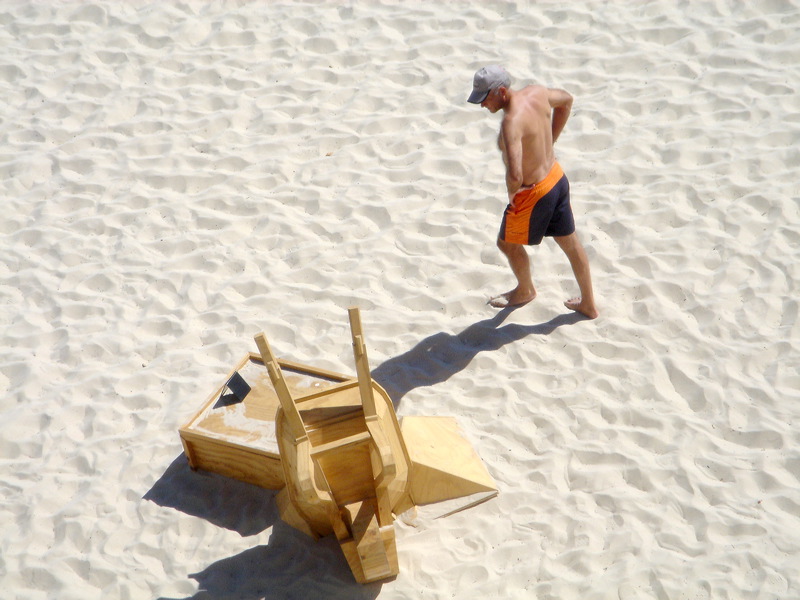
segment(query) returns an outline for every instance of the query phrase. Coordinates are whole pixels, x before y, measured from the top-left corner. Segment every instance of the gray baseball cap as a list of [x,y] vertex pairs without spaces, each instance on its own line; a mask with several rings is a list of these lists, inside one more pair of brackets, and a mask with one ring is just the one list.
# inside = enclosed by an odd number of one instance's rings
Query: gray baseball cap
[[510,87],[510,77],[507,71],[501,65],[490,65],[480,69],[475,73],[473,83],[473,90],[467,102],[478,104],[482,103],[491,91],[501,86]]

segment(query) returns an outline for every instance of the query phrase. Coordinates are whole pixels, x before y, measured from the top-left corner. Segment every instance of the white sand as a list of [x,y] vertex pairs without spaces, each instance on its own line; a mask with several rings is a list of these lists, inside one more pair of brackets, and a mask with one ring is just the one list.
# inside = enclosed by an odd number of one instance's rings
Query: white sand
[[[518,3],[214,3],[18,2],[0,4],[1,391],[0,596],[13,599],[292,598],[717,599],[800,598],[800,327],[798,323],[800,155],[800,3],[793,1]],[[399,415],[456,415],[501,489],[498,499],[419,529],[397,523],[401,573],[393,582],[357,587],[333,538],[316,543],[277,521],[273,493],[186,469],[177,431],[264,329],[280,357],[353,373],[346,308],[360,305],[374,374],[399,401]],[[602,317],[592,323],[567,316],[561,302],[577,291],[566,261],[551,240],[532,252],[539,299],[518,311],[499,315],[484,304],[488,296],[511,288],[511,274],[493,243],[503,206],[503,166],[494,144],[499,118],[465,102],[475,68],[493,61],[506,65],[518,83],[540,82],[573,92],[575,109],[556,150],[570,179],[578,229],[590,256]]]

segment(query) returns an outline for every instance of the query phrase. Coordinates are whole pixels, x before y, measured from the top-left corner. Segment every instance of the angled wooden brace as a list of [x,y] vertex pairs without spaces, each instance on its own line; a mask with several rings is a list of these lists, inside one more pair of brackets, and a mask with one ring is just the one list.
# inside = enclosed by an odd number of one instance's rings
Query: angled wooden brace
[[297,407],[292,398],[278,362],[272,352],[264,333],[258,333],[254,337],[256,343],[262,359],[278,396],[279,400],[296,443],[307,439],[307,434]]
[[365,418],[368,422],[377,418],[375,402],[372,387],[372,381],[363,333],[360,312],[357,307],[353,307],[348,310],[350,323],[354,354],[359,386],[363,408]]
[[375,480],[380,520],[382,525],[391,524],[392,520],[391,508],[387,491],[388,486],[396,475],[396,466],[389,441],[378,417],[376,407],[368,358],[364,338],[359,308],[353,307],[348,310],[353,343],[353,347],[360,393],[365,419],[372,443],[370,444],[373,474]]

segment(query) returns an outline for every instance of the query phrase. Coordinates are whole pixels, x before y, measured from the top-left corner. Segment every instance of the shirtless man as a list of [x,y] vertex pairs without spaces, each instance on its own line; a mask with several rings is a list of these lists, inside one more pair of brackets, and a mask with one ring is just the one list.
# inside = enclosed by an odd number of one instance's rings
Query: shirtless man
[[491,299],[489,303],[494,307],[518,306],[532,301],[537,295],[532,281],[529,258],[524,245],[540,245],[543,236],[552,236],[568,257],[582,296],[567,300],[564,306],[593,319],[599,315],[594,300],[588,258],[576,235],[569,199],[569,182],[555,158],[553,144],[558,138],[568,119],[573,99],[566,91],[533,85],[515,91],[510,88],[510,76],[501,66],[493,65],[481,69],[475,73],[473,90],[467,102],[479,104],[493,113],[503,110],[504,114],[498,141],[506,168],[506,181],[509,203],[504,213],[497,242],[498,247],[506,256],[517,281],[517,288]]

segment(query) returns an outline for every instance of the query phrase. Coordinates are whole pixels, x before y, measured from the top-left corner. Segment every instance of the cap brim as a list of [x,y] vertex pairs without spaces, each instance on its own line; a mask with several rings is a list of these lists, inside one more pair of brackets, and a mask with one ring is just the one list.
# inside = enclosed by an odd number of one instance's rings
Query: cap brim
[[473,90],[467,101],[471,103],[479,104],[483,102],[489,94],[490,90],[482,91],[478,90]]

